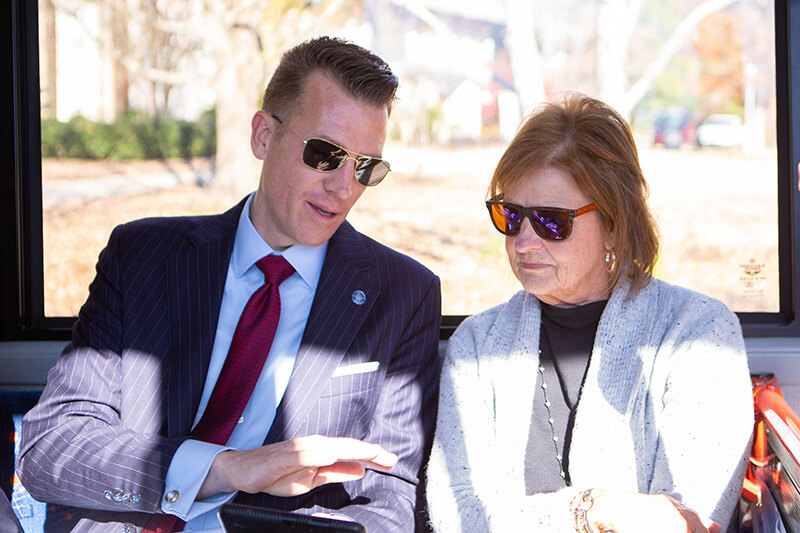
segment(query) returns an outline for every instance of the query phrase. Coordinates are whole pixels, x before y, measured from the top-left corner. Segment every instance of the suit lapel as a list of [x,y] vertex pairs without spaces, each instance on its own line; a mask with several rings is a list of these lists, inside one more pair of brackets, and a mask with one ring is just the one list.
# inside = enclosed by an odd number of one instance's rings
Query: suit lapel
[[186,238],[178,245],[176,252],[167,259],[167,278],[170,324],[170,350],[168,359],[169,377],[167,404],[167,422],[168,436],[185,435],[189,433],[203,389],[216,330],[222,296],[239,216],[244,205],[244,200],[224,214],[203,219],[187,232]]
[[[379,295],[379,290],[373,263],[359,234],[345,221],[330,240],[323,268],[306,327],[291,376],[266,440],[267,444],[295,437],[308,413],[315,404],[334,370],[339,364]],[[362,291],[366,298],[362,304],[356,305],[353,296],[356,291]]]

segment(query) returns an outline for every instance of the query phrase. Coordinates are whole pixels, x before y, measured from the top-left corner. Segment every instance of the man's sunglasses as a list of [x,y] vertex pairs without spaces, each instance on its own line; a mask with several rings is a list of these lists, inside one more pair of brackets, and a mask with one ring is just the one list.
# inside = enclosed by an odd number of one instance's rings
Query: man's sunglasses
[[270,115],[296,137],[305,144],[302,157],[304,164],[313,169],[320,172],[331,172],[341,167],[348,159],[352,159],[355,164],[354,178],[361,184],[365,186],[373,186],[379,184],[390,171],[390,164],[382,159],[356,153],[329,141],[318,138],[303,139],[277,116],[273,114]]
[[573,218],[598,209],[594,202],[576,210],[548,207],[527,207],[501,201],[487,200],[486,204],[495,228],[504,235],[513,236],[517,235],[525,218],[529,219],[534,230],[538,236],[546,240],[559,241],[567,239],[571,233],[573,225]]

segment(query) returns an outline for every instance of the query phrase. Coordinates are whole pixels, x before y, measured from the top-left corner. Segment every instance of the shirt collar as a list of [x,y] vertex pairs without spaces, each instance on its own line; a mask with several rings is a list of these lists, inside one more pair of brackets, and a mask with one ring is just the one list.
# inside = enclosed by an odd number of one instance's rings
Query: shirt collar
[[261,258],[271,253],[282,255],[291,265],[311,290],[316,290],[321,272],[327,248],[328,241],[319,246],[293,245],[281,252],[275,252],[262,238],[252,223],[249,216],[254,194],[250,194],[242,210],[237,227],[231,261],[234,274],[239,278]]

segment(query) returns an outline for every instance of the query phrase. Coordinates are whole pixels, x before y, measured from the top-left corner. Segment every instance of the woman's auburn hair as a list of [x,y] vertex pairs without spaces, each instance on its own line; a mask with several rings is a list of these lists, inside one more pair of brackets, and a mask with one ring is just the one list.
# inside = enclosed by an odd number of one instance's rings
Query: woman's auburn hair
[[657,224],[647,204],[648,188],[639,164],[638,154],[630,127],[615,110],[603,102],[579,93],[567,93],[560,102],[543,104],[536,107],[524,122],[500,159],[489,186],[489,196],[497,201],[503,199],[503,191],[518,183],[537,170],[553,168],[567,172],[575,181],[580,190],[596,204],[602,221],[612,240],[617,266],[610,275],[609,292],[613,291],[626,280],[630,280],[634,295],[648,284],[652,276],[659,250],[659,236]]

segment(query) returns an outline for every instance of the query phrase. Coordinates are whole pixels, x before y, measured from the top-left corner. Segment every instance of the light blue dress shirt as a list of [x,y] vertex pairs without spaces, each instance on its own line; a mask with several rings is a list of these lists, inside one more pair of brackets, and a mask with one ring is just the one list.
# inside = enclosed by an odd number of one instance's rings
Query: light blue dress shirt
[[[226,493],[200,500],[196,497],[216,455],[226,449],[252,449],[263,445],[289,380],[314,298],[327,247],[327,243],[317,247],[294,245],[280,253],[294,268],[295,272],[280,285],[281,313],[274,340],[260,376],[239,421],[224,447],[196,440],[185,441],[178,449],[167,472],[165,491],[161,506],[162,512],[175,515],[187,522],[185,531],[220,528],[216,512],[219,506],[233,498],[236,493]],[[239,220],[228,270],[208,372],[194,425],[201,419],[226,358],[238,320],[249,298],[264,282],[264,276],[255,264],[260,258],[274,252],[259,235],[248,216],[253,198],[252,194],[246,202]],[[166,501],[166,494],[177,495],[177,499],[171,503]]]

